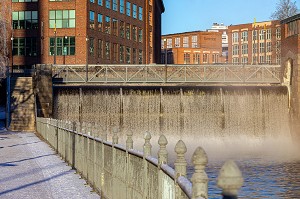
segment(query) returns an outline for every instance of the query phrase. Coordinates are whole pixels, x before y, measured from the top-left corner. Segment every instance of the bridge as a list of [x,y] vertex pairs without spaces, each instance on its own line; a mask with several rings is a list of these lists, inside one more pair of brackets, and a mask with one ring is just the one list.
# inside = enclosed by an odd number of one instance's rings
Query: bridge
[[[175,149],[177,155],[173,169],[168,164],[168,153],[166,146],[168,142],[162,134],[158,142],[159,148],[157,159],[152,156],[150,140],[152,135],[148,133],[145,134],[144,152],[139,152],[133,149],[133,143],[132,134],[127,133],[126,146],[119,145],[118,136],[114,131],[111,142],[107,140],[107,133],[113,133],[109,130],[105,130],[96,124],[88,124],[36,117],[36,123],[37,133],[54,148],[57,153],[88,182],[99,195],[105,198],[187,198],[208,198],[208,180],[204,169],[207,163],[207,158],[204,150],[200,147],[195,151],[192,160],[195,172],[190,181],[187,176],[187,163],[185,159],[186,148],[184,143],[179,139]],[[161,85],[236,85],[269,86],[281,84],[282,74],[280,66],[274,65],[51,65],[51,75],[53,84],[58,86],[87,85],[140,85],[144,86]],[[233,162],[228,162],[221,170],[218,183],[223,190],[224,198],[229,194],[234,198],[242,183],[242,178],[239,171]]]
[[282,73],[280,65],[238,65],[226,64],[204,65],[163,65],[152,64],[148,65],[52,65],[52,75],[54,84],[117,84],[125,84],[129,85],[134,84],[142,84],[146,85],[161,84],[171,85],[174,84],[226,84],[237,85],[244,84],[256,85],[254,84],[267,85],[280,84]]

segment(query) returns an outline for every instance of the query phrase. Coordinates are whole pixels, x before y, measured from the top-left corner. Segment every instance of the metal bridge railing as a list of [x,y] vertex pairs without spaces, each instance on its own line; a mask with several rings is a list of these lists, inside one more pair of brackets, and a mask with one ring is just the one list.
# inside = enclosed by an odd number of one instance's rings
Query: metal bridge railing
[[232,65],[228,64],[204,65],[159,65],[154,64],[150,65],[74,65],[52,65],[53,82],[56,83],[229,83],[244,84],[242,83],[251,84],[281,84],[281,69],[280,65]]
[[[187,163],[184,157],[187,149],[183,141],[178,141],[175,148],[176,155],[175,166],[175,170],[168,166],[168,154],[166,147],[168,142],[165,136],[161,135],[158,141],[159,146],[158,159],[152,157],[151,154],[150,133],[145,134],[144,152],[140,152],[133,149],[133,144],[132,133],[127,133],[126,147],[118,144],[118,129],[114,129],[114,133],[112,142],[107,142],[107,132],[99,126],[90,124],[70,122],[47,118],[37,118],[37,131],[57,152],[60,156],[82,175],[95,190],[100,193],[101,198],[127,199],[138,198],[161,199],[195,199],[208,198],[208,178],[204,168],[207,164],[207,157],[205,152],[200,146],[195,150],[192,159],[195,171],[190,181],[186,178],[187,168]],[[222,167],[218,180],[218,186],[222,188],[223,198],[237,198],[236,194],[243,183],[243,179],[240,171],[233,161],[229,161]]]

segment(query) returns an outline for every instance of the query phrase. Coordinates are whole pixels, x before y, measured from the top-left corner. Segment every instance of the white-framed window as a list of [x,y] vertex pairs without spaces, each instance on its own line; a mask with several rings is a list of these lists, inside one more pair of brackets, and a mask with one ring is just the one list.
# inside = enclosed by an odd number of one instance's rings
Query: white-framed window
[[266,58],[266,63],[271,64],[271,59],[272,61],[271,57],[273,57],[271,55],[267,55]]
[[235,43],[239,41],[239,36],[238,32],[233,32],[232,35],[232,42]]
[[239,55],[239,45],[233,45],[232,48],[232,55]]
[[184,48],[188,48],[189,46],[189,37],[183,37],[183,46]]
[[257,30],[253,30],[252,33],[252,40],[254,41],[258,39],[258,38],[257,35],[258,37],[257,33],[258,31]]
[[277,27],[276,30],[276,37],[277,39],[281,39],[281,27]]
[[242,57],[241,60],[242,64],[247,64],[248,62],[248,57]]
[[172,38],[168,38],[167,41],[167,48],[172,48]]
[[238,64],[239,62],[239,58],[238,57],[234,57],[233,59],[232,57],[232,63],[234,64]]
[[282,55],[278,54],[276,56],[276,64],[280,65],[281,63],[281,56]]
[[161,49],[164,49],[164,39],[161,39]]
[[265,56],[264,55],[260,55],[259,58],[259,63],[264,63],[265,61]]
[[178,38],[175,38],[175,47],[180,47],[180,37],[176,37]]
[[272,42],[267,42],[266,45],[266,50],[267,52],[271,52],[272,50]]
[[184,53],[184,64],[190,64],[190,53]]
[[272,37],[271,30],[272,29],[267,29],[266,32],[266,38],[267,40],[271,40],[271,35]]
[[265,53],[265,45],[262,41],[260,44],[259,42],[259,53]]
[[198,36],[197,35],[193,35],[192,38],[192,48],[198,48]]
[[252,56],[252,63],[255,64],[257,63],[257,56],[253,55],[255,56]]
[[212,62],[215,63],[219,63],[219,54],[212,54]]
[[207,53],[203,54],[203,63],[209,63],[209,54],[205,54]]
[[257,48],[258,44],[257,43],[253,43],[252,46],[252,53],[255,54],[258,52]]
[[195,53],[193,56],[193,63],[196,64],[200,64],[200,53]]
[[276,52],[279,53],[281,52],[281,41],[276,41]]
[[243,55],[248,54],[248,44],[242,44],[241,48],[242,46],[242,54],[245,54]]
[[265,31],[263,30],[259,30],[259,40],[264,40],[265,38]]
[[241,34],[241,40],[244,42],[248,41],[248,31],[243,31]]

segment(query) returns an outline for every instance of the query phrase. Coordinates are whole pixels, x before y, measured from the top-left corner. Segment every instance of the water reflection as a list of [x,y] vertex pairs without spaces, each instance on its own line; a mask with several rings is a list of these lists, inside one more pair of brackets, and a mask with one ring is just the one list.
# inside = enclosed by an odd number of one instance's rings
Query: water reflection
[[[300,194],[300,161],[283,162],[267,161],[262,158],[252,159],[237,159],[236,161],[239,167],[242,172],[244,179],[244,184],[239,193],[239,198],[250,199],[273,198],[284,198],[288,199],[295,198],[299,198]],[[215,199],[220,198],[221,190],[216,186],[217,176],[219,171],[221,167],[224,162],[217,161],[213,161],[208,164],[206,171],[209,178],[209,187],[208,185],[209,198]],[[194,172],[192,167],[188,167],[188,177],[190,178]]]

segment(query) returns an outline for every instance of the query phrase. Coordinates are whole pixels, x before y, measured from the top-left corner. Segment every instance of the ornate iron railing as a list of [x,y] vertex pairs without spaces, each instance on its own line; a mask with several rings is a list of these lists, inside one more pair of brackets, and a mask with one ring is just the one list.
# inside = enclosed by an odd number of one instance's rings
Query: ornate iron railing
[[[179,140],[175,146],[176,158],[174,165],[176,170],[167,165],[168,161],[168,153],[166,146],[168,142],[165,136],[161,135],[158,141],[160,147],[158,153],[158,159],[151,157],[150,133],[146,133],[145,136],[144,152],[140,152],[133,149],[132,131],[127,134],[126,147],[118,144],[118,129],[113,130],[112,142],[107,142],[107,131],[100,126],[93,124],[79,123],[37,117],[37,132],[58,152],[60,156],[81,174],[96,191],[100,193],[101,198],[122,198],[127,199],[138,198],[161,199],[188,199],[195,198],[199,199],[208,198],[208,178],[205,172],[205,167],[208,161],[205,151],[200,147],[195,150],[192,159],[195,171],[190,181],[186,178],[187,168],[187,163],[185,159],[185,155],[187,149],[183,141]],[[239,169],[233,161],[228,161],[222,168],[218,180],[218,184],[223,190],[224,199],[230,196],[236,197],[238,190],[243,184],[243,179]]]
[[150,65],[52,65],[53,82],[56,83],[220,83],[243,84],[281,84],[281,70],[280,65],[231,65],[227,64],[205,65],[156,65]]

